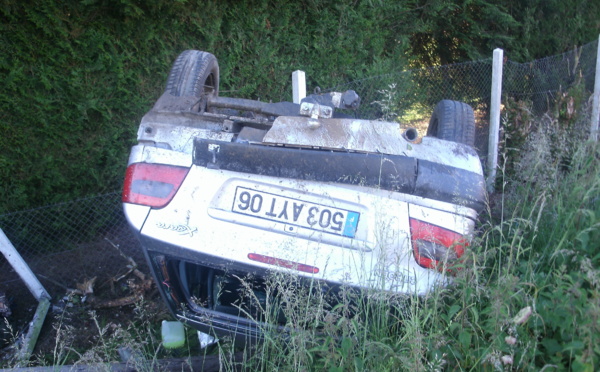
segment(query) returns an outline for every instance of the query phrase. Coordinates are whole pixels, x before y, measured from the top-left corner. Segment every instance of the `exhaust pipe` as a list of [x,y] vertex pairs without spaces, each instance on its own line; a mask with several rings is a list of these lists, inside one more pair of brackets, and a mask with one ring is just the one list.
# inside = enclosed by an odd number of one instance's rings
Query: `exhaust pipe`
[[404,139],[405,139],[410,142],[413,142],[417,140],[418,138],[418,133],[417,129],[413,128],[407,128],[402,135]]

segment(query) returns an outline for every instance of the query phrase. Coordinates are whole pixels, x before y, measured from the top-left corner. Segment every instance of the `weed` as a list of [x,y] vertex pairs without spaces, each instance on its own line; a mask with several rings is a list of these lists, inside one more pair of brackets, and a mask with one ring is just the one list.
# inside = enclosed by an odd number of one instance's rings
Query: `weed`
[[[217,346],[222,370],[234,370],[242,366],[259,370],[329,371],[368,370],[386,371],[409,370],[594,370],[600,367],[600,269],[600,148],[598,144],[572,140],[582,137],[576,129],[580,119],[572,118],[568,129],[548,113],[533,124],[519,152],[505,152],[501,184],[502,194],[482,218],[463,263],[449,286],[438,288],[425,296],[409,295],[403,296],[380,290],[361,290],[343,285],[334,288],[284,272],[273,272],[260,282],[251,276],[232,278],[242,283],[234,304],[240,312],[257,323],[264,335],[261,341],[246,344],[242,362],[235,355],[240,351],[230,340],[222,340]],[[73,331],[60,316],[55,323],[56,345],[48,363],[59,366],[77,357],[77,364],[117,360],[117,349],[124,347],[144,358],[131,361],[139,371],[156,368],[156,360],[170,354],[161,348],[154,314],[141,302],[136,323],[126,326],[91,313],[87,315],[97,331],[94,347],[84,352],[70,348]],[[384,225],[376,238],[382,244],[393,238],[389,228]],[[190,346],[184,353],[194,354]],[[506,166],[514,161],[514,169]]]
[[466,260],[449,287],[440,288],[425,296],[408,296],[400,298],[390,293],[380,291],[366,292],[343,286],[332,293],[324,290],[316,283],[300,284],[295,276],[278,274],[266,282],[273,295],[267,297],[282,313],[290,332],[283,337],[277,329],[264,328],[265,340],[260,347],[260,359],[252,358],[248,362],[259,369],[308,370],[428,370],[459,369],[523,370],[556,368],[561,369],[590,370],[597,368],[600,360],[597,336],[600,332],[600,261],[600,148],[597,144],[571,141],[580,135],[568,135],[551,116],[547,115],[536,123],[536,130],[530,133],[517,161],[520,175],[506,175],[502,182],[504,195],[487,217],[483,216],[478,236],[473,241]]
[[104,363],[120,359],[120,353],[129,357],[128,363],[137,370],[141,371],[152,370],[156,367],[156,362],[163,351],[158,334],[158,323],[157,316],[145,302],[141,301],[135,307],[136,316],[134,322],[125,326],[117,322],[99,318],[95,311],[90,311],[88,315],[97,330],[95,346],[89,349],[82,355],[76,364],[85,364]]

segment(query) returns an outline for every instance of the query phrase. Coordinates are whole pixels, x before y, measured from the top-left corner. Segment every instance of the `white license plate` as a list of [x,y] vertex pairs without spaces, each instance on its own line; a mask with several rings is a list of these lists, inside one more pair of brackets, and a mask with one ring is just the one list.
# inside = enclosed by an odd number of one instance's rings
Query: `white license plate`
[[305,201],[241,187],[237,187],[232,209],[233,212],[268,220],[274,221],[318,231],[354,238],[359,220],[360,213]]

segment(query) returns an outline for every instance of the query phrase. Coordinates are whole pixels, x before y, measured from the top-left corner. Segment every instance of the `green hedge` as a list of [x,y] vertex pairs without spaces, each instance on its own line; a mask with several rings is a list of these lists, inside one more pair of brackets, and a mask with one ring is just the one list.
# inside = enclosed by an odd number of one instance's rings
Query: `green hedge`
[[178,54],[185,49],[199,49],[212,52],[219,59],[222,78],[221,95],[267,100],[291,100],[291,72],[300,68],[307,72],[309,90],[316,85],[327,87],[362,77],[402,68],[407,44],[403,31],[394,25],[403,18],[403,7],[400,3],[312,1],[214,1],[200,2],[182,1],[86,0],[74,1],[3,2],[0,47],[5,53],[0,60],[0,73],[4,86],[0,95],[0,213],[27,208],[120,188],[129,149],[134,142],[139,120],[161,93],[171,64]]
[[[318,86],[325,89],[355,80],[384,74],[433,61],[450,63],[489,56],[491,47],[506,47],[510,56],[525,56],[536,38],[534,18],[527,18],[537,11],[549,17],[563,8],[545,5],[544,0],[535,0],[525,5],[509,0],[499,5],[483,0],[413,0],[407,1],[377,0],[249,0],[245,1],[223,0],[62,0],[27,1],[1,0],[0,8],[0,74],[3,84],[0,95],[0,213],[42,205],[120,188],[129,149],[134,142],[138,121],[161,94],[171,64],[180,52],[186,49],[206,50],[216,55],[221,65],[221,95],[273,101],[291,100],[291,72],[298,69],[306,71],[309,91]],[[583,28],[597,6],[588,5],[590,12],[578,11],[575,24],[560,38],[576,43],[590,33],[597,35],[598,26]]]

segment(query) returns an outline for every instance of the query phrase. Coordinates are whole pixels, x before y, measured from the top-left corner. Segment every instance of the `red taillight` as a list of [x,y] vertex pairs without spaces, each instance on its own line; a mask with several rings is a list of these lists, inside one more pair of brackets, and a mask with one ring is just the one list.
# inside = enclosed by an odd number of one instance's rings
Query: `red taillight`
[[455,232],[418,220],[410,218],[411,239],[415,258],[419,265],[426,268],[436,268],[441,270],[450,268],[463,255],[468,243],[464,236]]
[[122,201],[128,203],[144,205],[159,208],[163,207],[169,203],[176,193],[188,172],[189,168],[158,164],[142,163],[134,163],[127,168],[122,197]]
[[295,262],[273,257],[254,253],[250,253],[247,257],[251,260],[268,264],[296,270],[309,273],[315,274],[319,272],[319,268],[312,266]]

